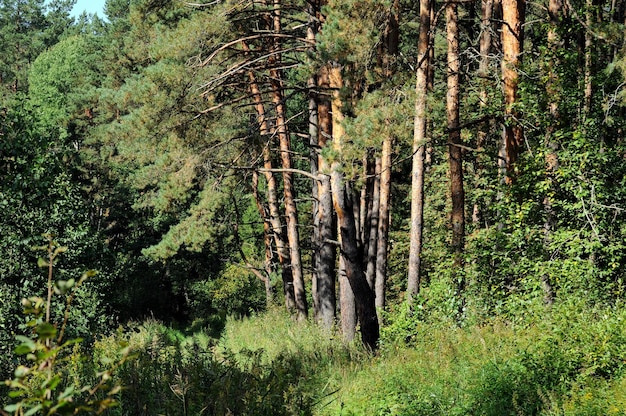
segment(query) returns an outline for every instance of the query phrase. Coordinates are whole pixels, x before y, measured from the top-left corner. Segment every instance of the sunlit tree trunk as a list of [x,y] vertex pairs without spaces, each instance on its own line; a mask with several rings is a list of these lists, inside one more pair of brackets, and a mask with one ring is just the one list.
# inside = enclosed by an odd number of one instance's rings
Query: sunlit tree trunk
[[416,77],[416,97],[415,106],[412,167],[410,245],[407,290],[407,298],[410,302],[419,291],[423,225],[424,183],[424,163],[425,145],[427,124],[426,111],[427,94],[428,90],[430,29],[431,17],[431,0],[420,0],[420,27],[418,45],[418,63]]
[[[333,202],[340,232],[341,255],[345,270],[345,276],[354,295],[357,315],[360,324],[361,336],[363,344],[372,350],[376,349],[379,336],[379,329],[373,291],[368,284],[362,269],[362,260],[357,245],[356,227],[351,198],[351,192],[345,180],[342,170],[342,162],[340,158],[335,158],[332,163],[331,174],[331,183],[333,198]],[[343,80],[339,66],[333,66],[330,71],[330,85],[333,90],[333,98],[331,102],[333,123],[332,127],[333,135],[332,145],[337,155],[341,155],[343,151],[344,131],[343,124],[343,106],[340,96],[340,91],[343,86]],[[345,337],[350,337],[350,334],[344,334]]]
[[[283,228],[279,208],[277,184],[273,171],[273,164],[271,158],[270,141],[264,145],[262,151],[264,166],[263,172],[267,183],[267,198],[268,212],[263,217],[265,226],[275,242],[277,254],[281,268],[285,301],[285,305],[290,312],[295,311],[295,298],[293,288],[293,279],[290,254],[288,246],[283,236]],[[269,131],[267,123],[267,119],[262,97],[255,75],[252,71],[248,71],[248,77],[250,81],[250,90],[257,115],[257,122],[259,127],[259,131],[262,137],[269,137]],[[246,43],[242,41],[242,47],[247,53],[249,49]],[[264,211],[261,207],[259,213]]]
[[[283,172],[283,190],[287,230],[287,236],[290,252],[296,313],[298,321],[306,319],[308,311],[301,260],[298,224],[298,215],[294,192],[292,168],[291,146],[286,114],[284,90],[282,78],[282,72],[279,68],[281,64],[281,47],[280,36],[275,36],[273,41],[272,54],[270,58],[270,79],[272,100],[276,114],[276,132],[279,140],[280,154]],[[275,35],[280,35],[282,31],[281,24],[281,0],[274,0],[272,13],[273,21],[273,31]]]
[[[334,322],[336,310],[336,283],[335,269],[336,265],[335,226],[330,177],[331,169],[327,160],[318,153],[318,168],[319,172],[317,214],[317,224],[319,231],[317,262],[317,295],[319,314],[318,319],[324,328],[330,329]],[[332,136],[332,121],[330,99],[328,94],[330,90],[329,71],[328,65],[323,65],[318,75],[318,85],[320,93],[316,96],[318,113],[318,146],[320,150],[329,145],[329,141]]]
[[379,317],[379,324],[382,324],[381,312],[385,305],[385,292],[386,287],[388,240],[390,221],[391,178],[393,138],[389,137],[383,141],[381,157],[380,177],[379,216],[377,235],[378,233],[376,252],[375,303]]
[[504,171],[506,173],[505,182],[511,184],[516,176],[515,167],[523,142],[523,126],[518,122],[519,112],[515,107],[518,102],[518,86],[520,57],[523,50],[523,26],[525,19],[525,0],[502,0],[502,17],[501,39],[503,55],[502,62],[502,71],[505,111],[505,122],[501,155]]

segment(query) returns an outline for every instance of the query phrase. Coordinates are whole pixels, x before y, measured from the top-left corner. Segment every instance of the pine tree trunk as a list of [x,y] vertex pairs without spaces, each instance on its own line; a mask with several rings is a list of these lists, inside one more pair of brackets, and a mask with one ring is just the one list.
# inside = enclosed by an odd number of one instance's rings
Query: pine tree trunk
[[447,120],[449,147],[450,186],[452,201],[451,223],[452,227],[452,248],[455,255],[455,265],[462,266],[461,257],[464,246],[464,236],[465,230],[464,207],[463,164],[462,144],[459,126],[459,84],[460,80],[459,76],[460,66],[458,20],[458,7],[456,3],[448,3],[446,7],[446,19],[448,52],[447,57]]
[[420,283],[420,276],[423,224],[424,184],[424,160],[427,122],[426,113],[426,107],[428,87],[429,66],[429,55],[431,12],[431,0],[420,0],[420,28],[418,44],[418,64],[416,78],[416,93],[413,146],[412,173],[411,200],[410,248],[409,257],[407,291],[407,298],[410,303],[413,297],[418,294]]
[[382,324],[381,313],[385,306],[385,296],[387,264],[388,239],[390,220],[391,175],[391,169],[393,142],[392,137],[387,137],[383,142],[381,158],[380,178],[379,217],[377,235],[378,233],[376,252],[375,300],[375,304],[379,318],[379,325]]
[[[278,195],[276,180],[272,172],[273,168],[271,157],[270,142],[264,145],[262,152],[264,163],[264,174],[267,184],[267,196],[268,212],[263,216],[265,224],[275,243],[282,274],[283,286],[286,309],[292,313],[295,309],[295,299],[293,287],[293,279],[291,263],[291,259],[288,247],[283,236],[282,223],[279,211]],[[262,99],[261,93],[255,76],[253,72],[249,70],[248,75],[250,82],[250,89],[257,114],[257,122],[259,126],[259,131],[262,136],[268,136],[269,132],[265,110]],[[249,49],[246,43],[242,41],[242,47],[247,53]],[[262,207],[259,207],[259,212],[264,211]]]
[[503,55],[502,64],[502,73],[505,107],[505,122],[503,142],[501,155],[506,173],[505,182],[511,184],[516,176],[515,167],[523,141],[523,127],[518,123],[519,112],[514,108],[518,101],[518,69],[520,62],[520,57],[523,50],[523,26],[525,18],[525,0],[502,0],[502,11],[503,19],[501,33],[501,38]]
[[[317,213],[317,224],[319,231],[317,262],[317,296],[319,313],[318,320],[324,328],[329,329],[333,327],[336,311],[336,278],[335,274],[336,260],[335,231],[336,227],[334,217],[330,176],[331,169],[327,161],[318,153],[318,169],[319,173]],[[318,82],[320,94],[316,95],[318,112],[318,149],[325,149],[332,134],[331,106],[327,91],[330,91],[329,70],[328,66],[323,66],[318,76]]]
[[[345,276],[354,295],[357,314],[360,324],[362,343],[371,350],[376,350],[379,337],[379,326],[375,306],[374,293],[368,284],[362,269],[362,261],[357,245],[357,230],[352,203],[342,170],[342,163],[340,157],[332,161],[331,178],[331,185],[333,197],[333,202],[340,232],[341,254],[345,270]],[[342,125],[343,117],[342,103],[340,98],[339,91],[343,86],[343,81],[340,68],[335,66],[330,69],[330,86],[334,90],[332,102],[333,136],[333,148],[338,156],[343,152],[344,129]],[[346,338],[351,334],[344,334]]]
[[[311,211],[313,228],[311,238],[312,253],[311,256],[311,292],[313,304],[314,318],[319,323],[322,319],[318,289],[318,268],[321,245],[320,230],[319,203],[320,193],[317,179],[312,179],[312,204]],[[318,138],[319,132],[318,102],[317,95],[317,77],[313,73],[309,78],[307,82],[308,93],[309,127],[310,170],[313,177],[318,177],[319,171],[318,161],[319,149],[319,142]],[[318,30],[317,17],[317,2],[310,0],[307,10],[308,15],[307,36],[307,40],[310,44],[310,50],[312,56],[315,52],[315,40]]]
[[450,187],[452,204],[451,217],[452,239],[451,243],[454,259],[454,268],[453,273],[456,283],[457,296],[460,301],[459,305],[458,318],[462,316],[464,309],[464,300],[465,278],[462,270],[465,233],[464,201],[463,164],[462,144],[459,125],[459,110],[460,64],[458,18],[458,5],[454,3],[447,3],[446,7],[447,53],[447,93],[446,106],[449,148]]
[[[479,45],[480,58],[478,74],[481,83],[481,87],[479,92],[481,109],[486,109],[488,101],[487,81],[490,77],[489,71],[490,55],[492,44],[492,27],[491,23],[493,7],[493,0],[481,0],[481,31]],[[474,167],[475,173],[475,182],[478,184],[482,177],[484,172],[483,153],[491,127],[491,122],[487,121],[480,124],[478,128],[476,145],[477,149]],[[480,227],[483,219],[483,210],[485,202],[478,200],[474,203],[472,214],[472,221],[476,227]]]
[[295,298],[293,286],[293,277],[291,263],[290,251],[283,234],[281,217],[279,209],[277,183],[274,175],[272,172],[272,167],[271,155],[269,145],[264,147],[263,151],[264,165],[264,174],[267,184],[267,199],[269,214],[269,221],[271,225],[272,232],[276,246],[277,253],[281,269],[286,309],[292,314],[295,310]]
[[373,191],[371,199],[371,205],[369,210],[371,214],[368,226],[369,230],[366,234],[367,238],[366,267],[366,278],[368,283],[372,289],[374,288],[376,276],[376,258],[379,220],[380,200],[380,186],[381,158],[376,156],[375,161],[373,188]]
[[272,304],[274,296],[274,290],[272,286],[270,276],[273,274],[274,254],[272,247],[271,225],[268,219],[268,214],[261,200],[258,187],[258,173],[253,171],[253,195],[258,212],[263,221],[264,231],[263,236],[265,251],[264,267],[267,278],[265,281],[266,299],[266,304],[268,307]]
[[[296,316],[299,321],[306,319],[308,311],[301,260],[298,226],[298,215],[295,200],[293,181],[293,175],[290,171],[292,167],[290,136],[288,129],[284,99],[284,89],[282,79],[282,72],[279,68],[281,63],[281,45],[279,36],[275,36],[273,43],[273,54],[270,58],[270,79],[272,99],[276,114],[276,132],[279,140],[280,154],[283,172],[283,190],[287,230],[287,236],[290,252],[296,312]],[[281,34],[281,0],[274,0],[273,21],[273,31],[275,35]]]

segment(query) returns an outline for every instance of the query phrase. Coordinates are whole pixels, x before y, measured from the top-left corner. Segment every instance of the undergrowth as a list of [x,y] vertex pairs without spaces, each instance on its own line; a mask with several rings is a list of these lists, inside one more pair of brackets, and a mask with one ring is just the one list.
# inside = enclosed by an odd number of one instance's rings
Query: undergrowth
[[196,325],[185,330],[175,329],[155,320],[131,323],[95,342],[79,361],[73,360],[72,374],[79,378],[99,363],[120,361],[119,344],[127,345],[135,358],[122,364],[114,374],[115,383],[124,386],[116,399],[118,406],[107,411],[111,415],[450,415],[517,416],[521,415],[574,416],[626,415],[626,309],[623,305],[595,306],[569,299],[544,309],[540,320],[536,311],[514,322],[496,319],[459,327],[451,321],[448,325],[430,322],[408,311],[388,315],[380,350],[376,356],[369,355],[357,345],[345,345],[337,334],[325,332],[312,322],[296,323],[281,309],[242,319],[214,320],[219,327]]

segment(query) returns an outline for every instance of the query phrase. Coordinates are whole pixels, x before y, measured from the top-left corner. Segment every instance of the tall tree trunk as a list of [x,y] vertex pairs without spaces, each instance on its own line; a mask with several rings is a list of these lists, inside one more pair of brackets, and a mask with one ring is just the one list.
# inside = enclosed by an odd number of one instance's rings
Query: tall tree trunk
[[272,172],[273,168],[271,158],[271,154],[268,143],[263,149],[264,167],[264,174],[267,184],[267,199],[269,214],[269,221],[271,225],[272,232],[276,246],[277,253],[281,269],[286,309],[292,314],[295,310],[295,298],[293,284],[293,277],[291,263],[290,251],[284,237],[281,217],[279,209],[277,183],[274,175]]
[[464,210],[463,160],[459,118],[460,58],[459,51],[458,8],[457,4],[451,2],[446,5],[447,37],[448,50],[447,55],[447,120],[449,147],[450,186],[452,201],[451,223],[452,227],[452,248],[455,255],[455,264],[461,267],[461,257],[464,246],[464,231],[465,227]]
[[[277,185],[275,177],[272,171],[273,165],[271,157],[270,142],[264,145],[262,151],[264,166],[264,174],[267,184],[267,195],[268,213],[263,217],[265,221],[265,226],[269,225],[270,231],[276,246],[277,253],[281,269],[286,309],[292,313],[295,308],[295,299],[293,287],[293,280],[290,251],[283,236],[283,228],[279,209]],[[260,90],[255,76],[253,72],[249,70],[248,75],[250,82],[250,89],[255,108],[257,112],[257,121],[259,126],[260,134],[267,137],[270,133],[267,124],[266,114]],[[249,48],[245,42],[242,43],[244,51],[249,52]]]
[[592,76],[593,62],[593,47],[594,45],[593,38],[590,27],[592,27],[593,23],[594,5],[592,0],[586,0],[585,21],[586,28],[584,36],[584,44],[585,48],[584,53],[584,93],[583,114],[584,118],[587,118],[591,109],[592,98],[593,94]]
[[[374,293],[368,284],[362,269],[362,261],[357,245],[356,227],[352,202],[350,198],[351,193],[346,185],[342,169],[342,163],[339,158],[335,158],[332,163],[331,183],[334,206],[340,231],[341,243],[341,254],[345,269],[346,278],[354,294],[357,314],[360,323],[361,337],[364,345],[372,350],[376,350],[379,337],[379,326],[375,306]],[[333,148],[337,155],[341,155],[343,150],[344,130],[342,125],[343,117],[342,102],[340,96],[340,90],[343,86],[343,80],[339,66],[332,66],[330,73],[330,85],[333,90],[333,98],[331,103],[333,120]]]
[[446,101],[447,115],[450,181],[450,186],[452,205],[451,215],[452,237],[451,245],[453,250],[455,270],[453,272],[457,286],[457,297],[461,300],[459,310],[459,319],[462,315],[464,308],[463,294],[465,286],[465,278],[462,270],[465,233],[463,166],[462,144],[460,131],[459,112],[460,64],[458,18],[458,7],[456,3],[451,2],[446,5],[447,54],[447,97]]
[[381,157],[380,178],[379,217],[377,235],[378,233],[376,252],[375,303],[377,309],[379,320],[379,325],[382,324],[381,313],[385,306],[385,296],[387,264],[388,239],[390,219],[391,175],[391,168],[393,143],[393,139],[390,135],[383,142]]
[[355,297],[346,274],[346,268],[344,256],[340,256],[338,274],[339,285],[341,328],[343,340],[346,342],[352,342],[356,333],[357,321]]
[[[382,312],[385,306],[385,290],[386,286],[388,239],[390,220],[390,210],[392,155],[394,141],[394,136],[390,133],[383,138],[380,160],[379,187],[379,205],[376,250],[376,269],[374,282],[375,294],[375,305],[377,310],[379,325],[382,325]],[[386,49],[384,55],[384,65],[383,72],[386,78],[391,78],[395,71],[395,59],[399,49],[399,39],[400,7],[399,0],[394,0],[387,21],[384,40]]]
[[369,214],[370,220],[368,226],[370,231],[366,233],[367,243],[365,246],[367,248],[366,255],[366,278],[371,288],[374,288],[376,276],[376,257],[378,234],[379,219],[380,199],[380,187],[381,157],[376,157],[374,166],[373,190],[371,198],[371,204],[369,208],[370,216]]
[[416,77],[416,93],[414,127],[412,169],[411,206],[410,246],[408,272],[407,298],[410,303],[419,290],[423,225],[424,183],[424,160],[426,133],[427,126],[426,109],[429,69],[429,55],[431,12],[431,0],[420,0],[420,28],[418,44],[418,63]]
[[518,123],[519,113],[515,107],[518,101],[518,69],[520,62],[520,57],[523,50],[523,26],[525,19],[525,0],[502,0],[502,11],[503,19],[501,33],[501,39],[503,55],[502,64],[502,74],[504,94],[505,114],[505,123],[501,156],[504,169],[506,173],[505,182],[511,184],[516,176],[515,167],[523,141],[523,127]]
[[275,35],[272,50],[273,54],[270,58],[270,79],[272,98],[276,114],[276,131],[279,141],[281,159],[283,171],[283,190],[287,229],[287,236],[289,245],[293,278],[296,314],[298,320],[306,319],[308,311],[301,260],[298,225],[298,217],[295,199],[293,181],[291,153],[290,135],[288,130],[286,112],[284,100],[284,89],[282,79],[282,72],[279,68],[281,64],[281,44],[279,36],[282,32],[281,23],[281,0],[274,0],[273,7],[273,31]]
[[[312,218],[313,228],[311,238],[312,251],[311,258],[311,291],[313,303],[314,319],[320,323],[321,317],[320,302],[318,292],[318,268],[321,245],[320,232],[319,201],[320,196],[319,192],[318,179],[312,179]],[[318,161],[319,149],[319,142],[318,138],[319,130],[319,126],[317,88],[317,76],[312,73],[307,82],[308,93],[309,127],[310,170],[313,177],[318,177],[319,171]],[[307,34],[306,38],[310,45],[310,50],[312,56],[315,52],[315,39],[318,32],[317,13],[318,6],[317,2],[312,0],[308,4],[307,9],[308,17]]]
[[[479,45],[480,58],[478,72],[478,77],[480,78],[481,86],[479,93],[481,109],[485,109],[489,100],[487,88],[488,80],[490,77],[489,70],[490,60],[490,55],[492,44],[492,26],[491,22],[493,9],[493,0],[481,0],[481,31]],[[477,149],[475,163],[475,180],[478,184],[484,172],[483,153],[492,125],[488,120],[479,125],[477,135]],[[483,219],[483,211],[484,201],[477,200],[474,204],[472,212],[472,221],[476,227],[480,227]]]
[[[329,329],[334,325],[336,309],[336,281],[335,270],[336,264],[335,227],[331,185],[331,168],[325,158],[318,151],[318,168],[319,172],[317,214],[317,224],[319,231],[317,262],[317,280],[318,320],[324,328]],[[316,95],[318,114],[318,149],[324,149],[332,135],[332,120],[330,99],[328,95],[330,90],[329,71],[328,65],[323,65],[318,75],[318,84],[320,93]]]

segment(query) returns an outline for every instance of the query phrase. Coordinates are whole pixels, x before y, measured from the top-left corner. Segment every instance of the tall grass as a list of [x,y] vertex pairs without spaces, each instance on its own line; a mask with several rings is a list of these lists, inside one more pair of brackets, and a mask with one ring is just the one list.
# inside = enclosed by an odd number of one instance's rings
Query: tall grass
[[281,309],[242,319],[227,319],[219,338],[212,337],[210,328],[181,332],[154,321],[135,323],[95,344],[94,361],[102,359],[122,340],[128,341],[138,356],[117,372],[125,389],[121,394],[119,406],[112,415],[473,415],[495,416],[518,415],[626,415],[626,308],[590,306],[572,299],[514,321],[493,320],[460,328],[454,324],[435,324],[402,313],[389,317],[393,331],[385,331],[381,351],[375,356],[368,355],[357,345],[345,345],[337,334],[323,331],[312,322],[296,323]]

